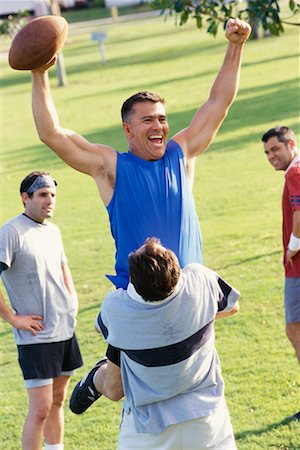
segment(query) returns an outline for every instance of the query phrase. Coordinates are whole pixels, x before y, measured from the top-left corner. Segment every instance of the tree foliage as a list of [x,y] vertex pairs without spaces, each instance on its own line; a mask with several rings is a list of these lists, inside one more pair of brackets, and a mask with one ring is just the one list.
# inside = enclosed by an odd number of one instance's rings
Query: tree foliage
[[[299,18],[300,6],[300,2],[295,0],[283,1],[284,14],[282,11],[279,1],[271,0],[249,0],[246,2],[239,0],[152,0],[151,6],[157,9],[161,9],[161,14],[171,15],[175,15],[176,21],[181,25],[185,24],[189,19],[195,19],[196,25],[199,29],[206,28],[207,32],[215,36],[221,23],[224,27],[227,20],[232,17],[237,17],[250,23],[255,26],[262,25],[264,31],[268,31],[272,34],[278,36],[284,31],[284,25],[300,25]],[[298,23],[292,18],[297,15]]]
[[0,36],[3,35],[8,35],[12,37],[26,24],[28,20],[29,14],[28,12],[22,12],[24,13],[20,13],[17,15],[10,15],[6,18],[0,18]]

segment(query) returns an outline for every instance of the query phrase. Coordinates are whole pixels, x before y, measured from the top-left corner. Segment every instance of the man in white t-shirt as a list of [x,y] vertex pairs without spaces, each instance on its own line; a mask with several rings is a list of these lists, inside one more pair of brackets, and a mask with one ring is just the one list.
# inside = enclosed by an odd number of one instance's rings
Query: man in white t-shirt
[[7,222],[0,228],[0,274],[11,304],[12,309],[5,303],[4,298],[0,292],[0,317],[12,326],[18,350],[18,356],[29,398],[28,411],[23,429],[22,442],[22,450],[41,450],[44,435],[45,441],[45,450],[63,450],[63,432],[64,428],[63,407],[70,378],[76,368],[83,364],[75,333],[76,316],[78,307],[78,300],[64,251],[61,235],[57,226],[47,220],[53,216],[56,200],[56,181],[46,172],[31,172],[21,183],[20,192],[25,211]]

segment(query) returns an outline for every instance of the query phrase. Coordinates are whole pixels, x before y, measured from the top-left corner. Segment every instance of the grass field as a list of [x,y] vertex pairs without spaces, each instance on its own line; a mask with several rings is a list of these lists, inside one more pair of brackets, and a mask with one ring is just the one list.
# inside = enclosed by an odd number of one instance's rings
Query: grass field
[[[220,355],[226,387],[226,394],[239,450],[300,450],[300,424],[284,422],[285,416],[300,409],[299,395],[300,381],[298,364],[284,332],[283,291],[283,270],[281,264],[281,216],[280,207],[283,173],[276,173],[264,158],[260,135],[274,124],[286,124],[295,130],[299,139],[299,33],[297,28],[288,28],[282,37],[249,42],[245,49],[239,94],[226,120],[209,150],[198,159],[194,192],[203,234],[205,263],[218,272],[242,292],[240,315],[216,323],[217,347]],[[81,133],[91,141],[105,143],[125,151],[126,143],[121,131],[119,109],[123,100],[137,90],[148,89],[157,91],[166,98],[171,134],[187,125],[197,107],[207,99],[211,85],[222,62],[226,43],[221,33],[215,39],[189,25],[184,28],[176,28],[172,19],[164,22],[160,17],[141,21],[102,27],[108,36],[105,46],[106,63],[101,65],[98,46],[90,40],[90,33],[97,30],[88,26],[69,36],[64,52],[68,81],[68,87],[58,89],[54,69],[50,72],[53,94],[62,124]],[[12,71],[3,60],[1,68],[2,81],[1,120],[1,223],[23,210],[18,191],[21,178],[34,169],[47,169],[58,181],[58,201],[54,222],[60,226],[80,301],[77,332],[85,364],[72,380],[71,388],[105,350],[105,344],[94,331],[93,322],[105,293],[112,288],[104,275],[113,271],[114,249],[106,213],[92,180],[68,167],[38,141],[31,113],[31,86],[29,73]],[[0,325],[0,450],[20,450],[20,437],[27,406],[27,398],[17,360],[17,354],[10,327],[1,320]],[[65,450],[114,450],[116,446],[121,404],[102,399],[81,417],[73,416],[65,406]]]

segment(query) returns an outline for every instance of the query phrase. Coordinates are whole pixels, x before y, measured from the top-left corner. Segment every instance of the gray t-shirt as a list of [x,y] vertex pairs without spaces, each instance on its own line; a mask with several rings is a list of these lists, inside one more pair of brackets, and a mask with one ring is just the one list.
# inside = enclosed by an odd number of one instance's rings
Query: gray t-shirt
[[217,311],[230,311],[239,297],[239,293],[214,272],[200,264],[189,264],[182,271],[178,284],[170,297],[158,302],[146,302],[137,293],[131,283],[126,291],[122,289],[109,293],[104,301],[96,323],[109,344],[121,350],[121,369],[123,386],[125,395],[124,408],[125,412],[131,410],[134,418],[136,432],[158,434],[170,425],[209,415],[224,401],[224,387],[218,355],[214,343],[214,319]]
[[30,331],[13,329],[17,345],[28,344],[56,342],[67,340],[73,336],[76,322],[76,304],[66,287],[63,278],[62,265],[67,262],[63,247],[61,234],[57,226],[48,222],[40,224],[22,214],[5,223],[0,230],[0,261],[8,266],[7,270],[2,271],[1,276],[9,297],[11,305],[16,314],[25,315],[37,314],[43,316],[44,329],[34,337]]

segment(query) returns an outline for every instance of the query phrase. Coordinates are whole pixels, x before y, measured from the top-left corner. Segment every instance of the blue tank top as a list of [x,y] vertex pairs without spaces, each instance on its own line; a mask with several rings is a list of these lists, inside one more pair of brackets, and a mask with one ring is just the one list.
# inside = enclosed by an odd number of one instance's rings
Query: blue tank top
[[110,221],[111,231],[116,246],[115,263],[116,275],[106,275],[118,287],[126,288],[129,282],[128,271],[128,254],[141,246],[147,237],[157,237],[165,247],[170,248],[177,255],[181,268],[190,263],[202,263],[202,247],[200,227],[195,208],[194,199],[188,183],[183,152],[179,145],[171,139],[167,145],[163,158],[155,161],[146,161],[129,152],[117,154],[117,161],[116,180],[113,197],[107,207]]

